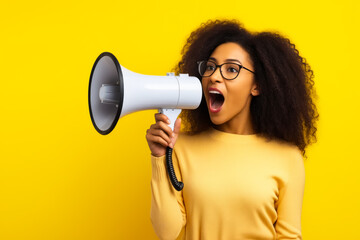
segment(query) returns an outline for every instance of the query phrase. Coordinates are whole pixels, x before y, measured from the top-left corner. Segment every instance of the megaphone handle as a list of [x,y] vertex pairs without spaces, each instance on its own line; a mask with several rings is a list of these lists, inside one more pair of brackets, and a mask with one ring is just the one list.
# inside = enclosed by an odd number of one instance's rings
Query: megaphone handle
[[174,130],[174,125],[177,118],[181,112],[183,110],[179,109],[158,109],[159,113],[165,114],[169,119],[170,121],[169,127],[173,130]]
[[[166,165],[168,174],[171,182],[173,186],[177,191],[181,191],[182,190],[184,186],[183,182],[179,182],[177,179],[173,166],[172,159],[172,153],[173,149],[169,147],[167,147],[166,152]],[[168,125],[170,126],[173,131],[174,129],[174,125],[176,120],[178,116],[181,112],[181,109],[159,109],[159,112],[166,115],[169,119],[171,123]]]

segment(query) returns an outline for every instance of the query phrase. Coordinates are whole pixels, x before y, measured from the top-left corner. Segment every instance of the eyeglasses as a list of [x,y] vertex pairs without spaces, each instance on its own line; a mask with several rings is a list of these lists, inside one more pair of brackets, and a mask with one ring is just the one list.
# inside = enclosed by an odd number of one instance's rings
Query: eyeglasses
[[224,63],[220,65],[218,65],[212,61],[204,61],[206,60],[197,62],[199,74],[203,77],[209,77],[215,72],[218,67],[220,68],[220,72],[223,78],[228,80],[232,80],[236,78],[239,74],[240,70],[243,68],[248,71],[254,73],[253,71],[239,64],[233,63]]

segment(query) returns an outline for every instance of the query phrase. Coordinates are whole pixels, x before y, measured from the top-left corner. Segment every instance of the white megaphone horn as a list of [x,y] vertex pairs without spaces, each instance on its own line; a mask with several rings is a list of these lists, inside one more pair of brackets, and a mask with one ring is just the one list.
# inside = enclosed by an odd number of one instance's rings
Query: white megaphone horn
[[[170,126],[173,130],[175,121],[182,109],[196,109],[200,104],[202,97],[202,89],[201,84],[198,78],[182,74],[178,76],[171,74],[164,76],[159,76],[145,75],[133,72],[121,66],[114,55],[108,52],[104,52],[98,56],[93,66],[90,77],[88,98],[90,114],[92,122],[95,128],[99,133],[104,135],[108,134],[113,130],[117,123],[118,119],[130,113],[143,110],[153,109],[157,109],[168,116],[171,122]],[[167,148],[167,163],[170,157],[171,164],[167,164],[170,179],[177,190],[181,190],[183,186],[182,182],[177,182],[172,166],[171,156],[172,148]]]

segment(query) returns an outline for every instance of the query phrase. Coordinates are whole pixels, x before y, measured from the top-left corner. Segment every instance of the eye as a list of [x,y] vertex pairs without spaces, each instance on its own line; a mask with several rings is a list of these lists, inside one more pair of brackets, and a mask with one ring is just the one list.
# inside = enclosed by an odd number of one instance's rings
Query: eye
[[216,68],[215,67],[213,64],[209,64],[209,62],[206,66],[206,71],[212,71]]
[[230,73],[238,73],[240,69],[238,65],[232,64],[226,64],[226,71]]

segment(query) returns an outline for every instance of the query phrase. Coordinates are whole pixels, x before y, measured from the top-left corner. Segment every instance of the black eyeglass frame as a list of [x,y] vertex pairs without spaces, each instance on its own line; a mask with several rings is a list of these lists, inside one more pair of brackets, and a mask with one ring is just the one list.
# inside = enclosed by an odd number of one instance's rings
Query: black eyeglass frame
[[[199,61],[197,62],[198,66],[198,71],[200,75],[200,76],[204,77],[208,77],[212,76],[216,71],[218,67],[220,70],[221,75],[224,79],[231,80],[235,79],[239,74],[242,68],[243,68],[248,71],[254,74],[255,74],[255,72],[247,68],[240,64],[234,63],[230,63],[228,62],[218,65],[213,61],[205,60],[201,61]],[[226,64],[233,64],[239,66],[239,70],[237,74],[234,78],[229,79],[225,77],[224,76],[221,69],[222,66]],[[213,63],[216,67],[212,73],[208,76],[205,76],[201,74],[200,68],[200,64],[204,62],[209,62]]]

